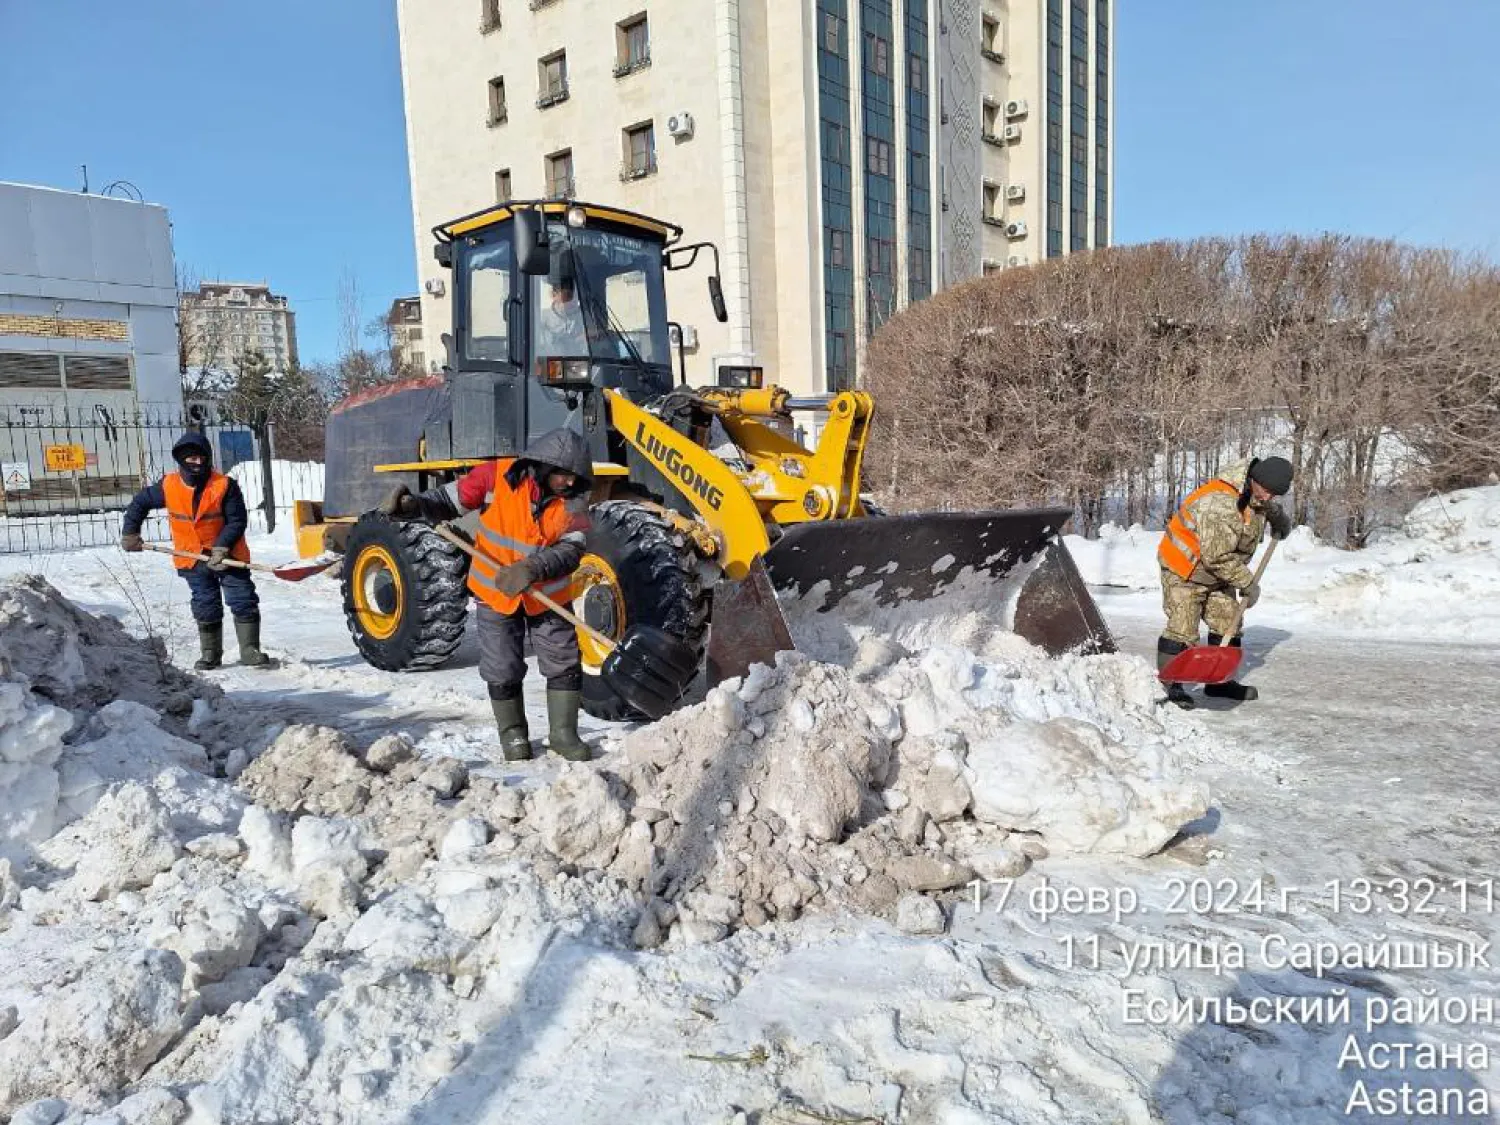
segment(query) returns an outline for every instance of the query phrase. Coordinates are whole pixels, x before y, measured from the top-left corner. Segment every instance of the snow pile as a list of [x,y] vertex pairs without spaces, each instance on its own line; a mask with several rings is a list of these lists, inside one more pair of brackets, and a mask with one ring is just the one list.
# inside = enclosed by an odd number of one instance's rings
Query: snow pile
[[[1370,546],[1358,551],[1339,550],[1318,540],[1307,527],[1298,527],[1279,548],[1264,579],[1265,596],[1250,618],[1252,627],[1310,626],[1415,637],[1424,640],[1466,640],[1500,631],[1500,485],[1459,490],[1423,501],[1412,510],[1400,528],[1374,535]],[[1159,567],[1154,556],[1161,533],[1137,527],[1105,527],[1096,541],[1067,536],[1067,545],[1086,581],[1097,586],[1117,586],[1155,594],[1159,589]]]

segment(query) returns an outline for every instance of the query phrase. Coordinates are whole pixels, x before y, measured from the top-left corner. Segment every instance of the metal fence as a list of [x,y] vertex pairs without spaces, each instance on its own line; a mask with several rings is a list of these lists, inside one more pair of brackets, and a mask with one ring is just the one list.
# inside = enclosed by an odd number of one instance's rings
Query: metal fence
[[[215,424],[185,417],[179,411],[123,410],[96,403],[82,409],[15,402],[0,405],[0,553],[34,553],[108,545],[119,540],[121,514],[136,493],[176,469],[170,449],[189,428],[205,434],[213,446],[216,466],[239,481],[250,509],[250,529],[260,532],[275,530],[278,514],[289,515],[294,500],[321,498],[321,465],[296,466],[273,461],[269,481],[260,457],[261,448],[249,427],[228,423]],[[141,533],[155,542],[171,540],[164,512],[150,516]]]

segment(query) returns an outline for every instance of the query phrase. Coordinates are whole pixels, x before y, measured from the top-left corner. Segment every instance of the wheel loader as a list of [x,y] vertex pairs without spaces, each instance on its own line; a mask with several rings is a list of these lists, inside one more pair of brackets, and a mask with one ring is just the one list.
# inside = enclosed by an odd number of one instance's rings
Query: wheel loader
[[[883,516],[861,495],[861,465],[875,408],[862,390],[802,396],[766,382],[759,366],[720,366],[716,386],[687,387],[680,329],[668,318],[665,274],[711,260],[706,282],[716,317],[727,321],[713,243],[684,244],[680,227],[614,207],[556,199],[506,203],[435,227],[435,257],[450,275],[453,314],[444,375],[377,387],[336,405],[327,424],[325,497],[294,505],[299,553],[342,552],[340,576],[348,628],[363,659],[384,670],[405,671],[439,667],[459,648],[468,616],[467,557],[424,523],[392,521],[376,508],[398,482],[419,491],[449,481],[488,459],[517,455],[534,436],[563,425],[583,433],[595,463],[588,551],[572,582],[573,611],[605,637],[618,641],[634,623],[662,629],[692,646],[713,684],[793,646],[776,595],[811,595],[824,613],[858,589],[861,606],[929,598],[963,575],[1009,581],[994,605],[1018,633],[1054,652],[1112,650],[1111,638],[1059,535],[1067,508]],[[598,675],[607,650],[580,630],[586,711],[605,719],[631,718],[631,710]],[[798,416],[818,435],[809,448],[799,440]]]

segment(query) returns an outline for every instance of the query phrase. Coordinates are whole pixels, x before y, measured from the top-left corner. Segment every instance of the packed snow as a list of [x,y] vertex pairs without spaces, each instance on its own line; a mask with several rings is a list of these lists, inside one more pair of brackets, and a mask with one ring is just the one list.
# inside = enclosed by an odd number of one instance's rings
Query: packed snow
[[[1363,943],[1424,942],[1471,950],[1494,936],[1493,912],[1476,908],[1496,853],[1487,792],[1456,789],[1433,828],[1463,834],[1463,862],[1412,838],[1422,808],[1411,780],[1388,791],[1391,829],[1321,846],[1309,795],[1362,794],[1366,767],[1321,789],[1324,765],[1295,744],[1258,736],[1251,713],[1163,710],[1151,663],[1136,653],[1051,658],[996,625],[994,607],[964,588],[918,612],[862,607],[838,620],[811,600],[786,607],[799,648],[652,725],[584,724],[599,753],[592,763],[504,763],[468,648],[454,667],[424,676],[390,676],[360,664],[344,636],[337,581],[261,582],[266,638],[282,668],[191,676],[185,587],[161,560],[97,551],[1,561],[0,713],[0,1119],[29,1123],[666,1121],[695,1122],[1319,1122],[1352,1119],[1489,1121],[1491,1026],[1360,1022],[1370,1003],[1495,996],[1493,979],[1463,955],[1408,970],[1344,961],[1323,971],[1267,956],[1265,943]],[[1369,597],[1387,633],[1464,638],[1438,615],[1448,575],[1470,576],[1469,604],[1495,593],[1500,490],[1477,489],[1417,509],[1402,536],[1354,557],[1293,537],[1256,620],[1342,622],[1339,566],[1381,568]],[[1155,538],[1135,530],[1071,548],[1088,578],[1145,589],[1100,600],[1146,640]],[[1439,880],[1432,897],[1454,907],[1454,879],[1475,880],[1467,910],[1446,915],[1330,909],[1323,883],[1379,876]],[[1458,1067],[1382,1066],[1370,1061],[1397,1039],[1459,1051]],[[1448,1114],[1382,1113],[1380,1100],[1442,1089]],[[1494,691],[1453,729],[1492,734]],[[1316,1016],[1260,1018],[1277,1005],[1316,1004]],[[258,557],[285,557],[286,534],[251,544]],[[1428,613],[1408,615],[1401,590],[1426,592]]]

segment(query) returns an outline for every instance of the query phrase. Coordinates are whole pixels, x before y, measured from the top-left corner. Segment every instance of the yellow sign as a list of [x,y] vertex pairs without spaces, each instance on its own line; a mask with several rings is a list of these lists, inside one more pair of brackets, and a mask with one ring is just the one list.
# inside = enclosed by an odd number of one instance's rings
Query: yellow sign
[[51,445],[44,447],[44,454],[46,469],[51,472],[66,472],[86,469],[87,463],[87,456],[83,445],[70,444],[68,445]]

